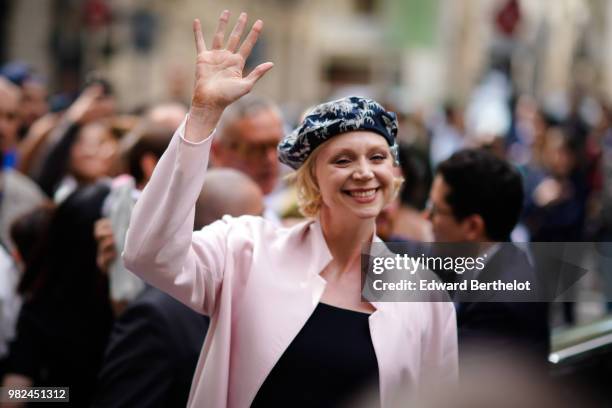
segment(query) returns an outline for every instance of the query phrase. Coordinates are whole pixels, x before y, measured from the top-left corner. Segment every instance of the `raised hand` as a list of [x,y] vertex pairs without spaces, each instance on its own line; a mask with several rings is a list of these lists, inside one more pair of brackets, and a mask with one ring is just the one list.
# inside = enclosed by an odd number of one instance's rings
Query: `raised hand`
[[197,53],[194,93],[192,99],[192,107],[216,110],[221,110],[251,90],[256,82],[269,70],[274,66],[270,61],[259,65],[249,74],[244,76],[243,70],[246,61],[252,50],[263,27],[263,21],[257,20],[253,25],[250,31],[240,46],[240,40],[245,28],[247,20],[247,13],[241,13],[225,45],[225,31],[230,14],[226,9],[221,15],[210,49],[207,48],[202,34],[200,21],[196,19],[193,24],[193,28]]
[[85,89],[66,111],[66,118],[74,123],[84,124],[102,118],[110,116],[114,113],[115,108],[114,103],[110,98],[104,98],[104,92],[102,86],[98,84],[92,84]]

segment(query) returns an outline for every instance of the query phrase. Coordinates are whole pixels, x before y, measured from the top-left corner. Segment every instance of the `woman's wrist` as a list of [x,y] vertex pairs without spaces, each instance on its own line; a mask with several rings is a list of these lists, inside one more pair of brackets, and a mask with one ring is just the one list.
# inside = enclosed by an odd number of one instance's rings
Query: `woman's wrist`
[[189,110],[189,114],[186,125],[185,139],[191,142],[198,143],[206,139],[216,127],[223,111],[224,110],[219,108],[201,107],[192,105]]

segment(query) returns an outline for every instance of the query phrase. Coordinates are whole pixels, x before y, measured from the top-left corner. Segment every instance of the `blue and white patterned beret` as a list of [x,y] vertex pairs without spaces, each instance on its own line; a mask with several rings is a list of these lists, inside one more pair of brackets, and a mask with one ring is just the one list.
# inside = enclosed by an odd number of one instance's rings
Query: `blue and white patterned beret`
[[281,162],[297,170],[317,147],[335,135],[358,130],[365,130],[377,133],[384,137],[389,145],[396,165],[399,164],[397,143],[396,138],[398,127],[396,114],[385,110],[378,102],[367,98],[352,96],[321,104],[313,108],[306,116],[303,121],[296,129],[281,140],[278,146],[278,155]]

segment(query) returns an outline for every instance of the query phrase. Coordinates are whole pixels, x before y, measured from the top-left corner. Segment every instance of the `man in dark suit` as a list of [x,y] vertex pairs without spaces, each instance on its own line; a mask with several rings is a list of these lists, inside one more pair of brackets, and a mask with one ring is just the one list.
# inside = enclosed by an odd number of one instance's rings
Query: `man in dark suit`
[[96,395],[93,407],[177,407],[186,405],[193,375],[209,323],[208,318],[193,311],[168,295],[149,285],[127,308],[116,323],[106,353],[105,362],[99,376]]
[[[483,150],[464,150],[454,154],[439,165],[430,193],[427,215],[431,222],[436,242],[473,244],[486,259],[483,269],[468,277],[476,278],[481,282],[491,282],[499,280],[503,282],[526,281],[537,283],[535,272],[524,252],[509,242],[511,233],[519,218],[523,200],[522,180],[517,171],[504,161]],[[530,302],[512,302],[511,295],[489,292],[489,298],[479,298],[475,293],[458,293],[457,312],[458,336],[460,357],[475,347],[479,352],[490,349],[500,352],[514,349],[535,356],[541,361],[546,361],[549,349],[548,307],[546,303]],[[492,301],[491,295],[498,300],[501,294],[503,301]]]

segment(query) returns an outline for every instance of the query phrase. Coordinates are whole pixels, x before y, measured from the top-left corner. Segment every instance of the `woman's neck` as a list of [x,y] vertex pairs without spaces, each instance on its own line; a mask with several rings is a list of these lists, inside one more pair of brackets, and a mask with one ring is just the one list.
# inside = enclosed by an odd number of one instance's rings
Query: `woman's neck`
[[328,247],[335,262],[339,268],[343,270],[348,269],[352,263],[359,259],[363,244],[371,242],[375,231],[375,219],[361,219],[344,215],[340,216],[332,215],[327,207],[323,207],[320,212],[320,220],[322,231]]

